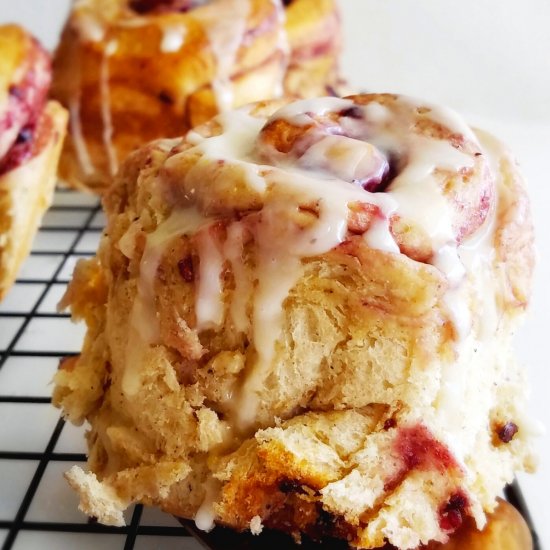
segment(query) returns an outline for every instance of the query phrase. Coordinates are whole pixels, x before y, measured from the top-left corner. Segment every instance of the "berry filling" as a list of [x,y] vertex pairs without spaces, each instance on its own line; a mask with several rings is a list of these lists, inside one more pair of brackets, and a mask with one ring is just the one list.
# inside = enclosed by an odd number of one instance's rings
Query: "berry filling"
[[449,449],[436,439],[424,425],[419,425],[399,429],[397,436],[393,444],[393,453],[401,460],[401,468],[385,483],[385,490],[390,491],[396,488],[410,471],[417,470],[436,470],[442,474],[452,469],[460,470],[459,466]]
[[53,129],[52,120],[47,116],[41,116],[38,120],[24,127],[19,133],[14,144],[8,152],[0,161],[0,176],[25,164],[41,152],[49,140]]
[[129,0],[129,7],[134,11],[140,14],[155,13],[169,13],[178,12],[183,13],[200,6],[206,4],[209,0]]
[[37,139],[38,135],[42,136],[46,132],[45,123],[41,118],[51,80],[51,66],[49,56],[37,42],[33,40],[26,61],[26,70],[22,79],[17,83],[11,85],[8,92],[8,100],[5,112],[0,114],[0,174],[15,168],[28,160],[39,150],[43,139]]
[[450,496],[448,501],[439,508],[439,524],[442,530],[451,533],[457,530],[463,523],[469,503],[468,497],[461,491],[458,491]]
[[194,281],[194,270],[192,258],[190,256],[183,259],[178,262],[178,269],[180,274],[184,281],[190,283]]
[[512,440],[519,430],[518,426],[512,422],[508,422],[505,424],[497,427],[497,435],[500,441],[506,444],[512,441]]
[[415,469],[436,469],[441,472],[457,466],[457,464],[449,449],[436,439],[434,437],[424,425],[418,425],[413,427],[402,428],[399,432],[395,444],[395,448],[405,465],[407,471]]

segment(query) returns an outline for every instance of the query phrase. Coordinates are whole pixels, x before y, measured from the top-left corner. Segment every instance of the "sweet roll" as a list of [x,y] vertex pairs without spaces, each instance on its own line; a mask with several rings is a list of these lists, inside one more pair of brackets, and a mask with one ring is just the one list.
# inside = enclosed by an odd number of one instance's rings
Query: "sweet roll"
[[65,111],[57,102],[45,100],[51,80],[51,64],[49,56],[38,42],[23,29],[15,25],[0,26],[0,301],[16,279],[19,268],[29,252],[35,234],[43,214],[51,202],[55,183],[55,174],[64,136],[67,116]]
[[511,351],[511,335],[528,304],[533,260],[532,226],[525,188],[510,152],[491,135],[470,128],[454,111],[396,95],[378,94],[262,103],[219,115],[179,140],[158,140],[131,154],[104,199],[108,223],[96,257],[79,263],[62,305],[88,324],[82,355],[65,361],[56,375],[53,401],[73,423],[89,421],[89,473],[75,467],[66,476],[81,498],[81,509],[105,523],[121,525],[123,510],[134,501],[152,504],[209,530],[216,523],[259,533],[263,526],[314,538],[341,537],[357,548],[376,548],[388,543],[402,550],[446,541],[467,522],[482,530],[501,490],[517,471],[534,469],[532,439],[537,430],[526,415],[524,377]]
[[251,102],[288,94],[301,96],[326,95],[327,91],[338,87],[337,61],[340,45],[340,26],[335,0],[295,0],[286,7],[278,0],[78,0],[74,4],[55,56],[53,96],[70,110],[70,132],[62,157],[60,175],[68,184],[101,192],[106,188],[127,154],[139,146],[155,138],[180,136],[191,127],[206,121],[218,112]]

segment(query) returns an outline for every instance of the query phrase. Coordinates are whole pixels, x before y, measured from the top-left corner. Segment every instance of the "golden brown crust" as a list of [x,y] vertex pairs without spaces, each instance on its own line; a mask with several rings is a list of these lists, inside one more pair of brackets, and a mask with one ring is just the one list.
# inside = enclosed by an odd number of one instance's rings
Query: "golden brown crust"
[[30,38],[28,34],[20,27],[16,25],[2,25],[0,35],[0,50],[3,54],[0,57],[0,100],[2,107],[6,100],[9,88],[16,78],[18,73],[28,54]]
[[41,218],[52,200],[57,165],[65,133],[67,119],[65,110],[56,102],[44,103],[51,75],[49,56],[32,36],[16,25],[0,26],[0,301],[14,282],[20,266],[28,254]]
[[47,137],[42,135],[43,143],[41,151],[24,164],[0,176],[0,299],[2,299],[16,278],[18,270],[30,251],[32,241],[39,226],[43,215],[51,203],[56,180],[56,170],[67,125],[67,113],[58,103],[51,101],[47,106],[42,116],[48,128]]
[[[118,166],[130,151],[155,138],[181,136],[190,128],[209,119],[220,109],[274,97],[281,93],[289,54],[287,47],[302,53],[291,61],[286,87],[287,93],[303,97],[326,93],[324,85],[336,86],[336,61],[339,49],[339,24],[334,0],[319,2],[296,0],[288,10],[288,45],[283,26],[284,15],[271,0],[249,0],[243,29],[239,16],[232,16],[245,4],[226,0],[230,12],[216,14],[217,6],[201,6],[184,13],[134,13],[121,1],[115,2],[104,14],[101,0],[94,0],[75,7],[67,23],[55,56],[53,96],[71,110],[71,130],[62,156],[60,175],[68,184],[102,191],[111,179]],[[214,28],[223,17],[230,17],[238,43],[215,44],[209,33],[224,34]],[[316,49],[314,44],[330,35],[330,42]],[[237,46],[233,57],[230,49]],[[305,10],[307,18],[301,19]]]
[[297,97],[313,97],[327,95],[343,95],[345,86],[339,72],[338,57],[341,47],[340,14],[334,0],[293,0],[286,9],[286,28],[291,54],[290,61],[285,79],[285,86],[287,95]]
[[489,515],[486,527],[480,532],[470,523],[456,533],[447,544],[429,544],[427,550],[532,550],[533,543],[530,531],[525,521],[518,511],[512,505],[500,499],[497,509]]

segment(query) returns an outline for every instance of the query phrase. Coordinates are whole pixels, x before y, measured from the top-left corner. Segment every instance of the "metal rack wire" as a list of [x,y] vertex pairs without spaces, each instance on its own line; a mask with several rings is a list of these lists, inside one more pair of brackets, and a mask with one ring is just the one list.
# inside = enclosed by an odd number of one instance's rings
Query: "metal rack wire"
[[[202,547],[225,550],[251,548],[290,548],[291,542],[274,544],[263,537],[236,539],[234,534],[217,529],[210,536],[196,531],[189,522],[183,528],[176,519],[140,505],[132,507],[126,515],[127,527],[119,528],[101,526],[78,512],[76,499],[60,475],[73,464],[86,461],[82,431],[66,424],[51,404],[49,382],[60,358],[76,353],[80,347],[83,329],[72,324],[67,314],[57,312],[55,307],[70,277],[75,263],[79,258],[92,256],[104,225],[98,198],[68,190],[57,190],[53,205],[45,217],[29,258],[23,267],[14,288],[0,305],[0,541],[3,549],[28,550],[59,550],[95,548],[131,550],[160,549],[198,550]],[[507,490],[507,497],[529,519],[528,512],[518,487],[514,485]],[[534,529],[531,525],[535,539],[535,550],[540,550]]]
[[82,432],[65,423],[51,406],[49,382],[60,358],[76,353],[81,344],[82,328],[72,324],[67,314],[56,312],[55,305],[62,294],[76,261],[94,252],[104,224],[98,198],[68,190],[59,190],[34,242],[32,252],[12,290],[0,306],[0,542],[5,550],[62,549],[87,548],[123,549],[177,548],[181,550],[197,550],[201,547],[175,519],[140,506],[133,507],[127,514],[127,526],[122,528],[107,527],[98,524],[76,511],[77,502],[60,475],[73,464],[85,461]]

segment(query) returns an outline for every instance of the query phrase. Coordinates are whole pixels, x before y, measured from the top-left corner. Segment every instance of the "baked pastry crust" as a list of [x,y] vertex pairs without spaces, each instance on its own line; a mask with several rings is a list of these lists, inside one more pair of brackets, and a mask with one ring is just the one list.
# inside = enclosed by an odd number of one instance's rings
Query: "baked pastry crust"
[[453,535],[448,543],[444,544],[437,543],[428,545],[427,550],[533,550],[533,541],[529,528],[521,515],[511,504],[499,499],[497,509],[488,516],[487,526],[481,532],[470,522]]
[[33,239],[42,217],[51,202],[56,179],[56,171],[67,123],[67,113],[56,101],[45,102],[50,75],[49,58],[35,40],[21,28],[14,25],[0,26],[0,127],[2,127],[0,143],[0,300],[4,297],[16,278],[20,266],[29,253]]
[[120,524],[124,507],[134,501],[155,505],[208,529],[215,522],[243,531],[264,525],[294,534],[342,537],[358,548],[378,548],[387,542],[406,550],[433,541],[444,542],[470,517],[480,529],[496,505],[496,496],[515,471],[534,468],[531,426],[524,413],[525,387],[510,349],[510,336],[528,302],[533,258],[532,229],[524,186],[509,152],[494,138],[471,129],[450,111],[398,96],[378,94],[285,103],[269,102],[223,115],[189,133],[183,140],[156,141],[131,155],[104,200],[109,226],[95,258],[80,263],[62,304],[89,325],[82,355],[63,365],[57,375],[53,400],[73,422],[89,421],[90,474],[73,467],[67,478],[81,496],[81,509],[107,523]]
[[81,0],[74,4],[54,59],[54,82],[52,93],[71,112],[70,131],[61,160],[60,177],[70,185],[103,192],[127,154],[144,143],[156,138],[181,136],[190,128],[209,119],[217,112],[255,101],[277,97],[284,93],[301,97],[323,95],[338,87],[337,59],[340,48],[340,30],[338,13],[334,0],[294,0],[286,11],[280,0],[221,0],[209,2],[186,2],[190,6],[185,12],[178,2],[140,2],[139,14],[135,9],[138,2],[94,0]]

